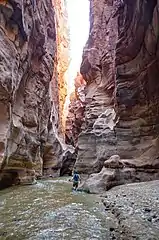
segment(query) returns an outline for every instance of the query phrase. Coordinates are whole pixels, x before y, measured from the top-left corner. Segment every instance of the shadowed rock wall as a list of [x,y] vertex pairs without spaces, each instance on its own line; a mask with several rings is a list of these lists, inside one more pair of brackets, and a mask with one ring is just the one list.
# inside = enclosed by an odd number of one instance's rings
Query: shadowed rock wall
[[[159,178],[159,153],[158,155],[159,112],[159,27],[158,23],[159,19],[159,2],[155,0],[150,1],[134,0],[135,1],[127,0],[100,0],[102,1],[92,0],[90,3],[90,21],[91,25],[89,38],[84,50],[81,72],[87,83],[87,87],[85,115],[85,122],[83,125],[83,130],[78,139],[78,158],[76,162],[76,166],[81,173],[89,173],[98,172],[102,169],[100,175],[93,175],[93,179],[89,179],[91,183],[98,178],[99,186],[102,181],[102,188],[106,189],[114,185],[121,184],[126,182],[150,180]],[[113,155],[120,155],[109,159]]]
[[80,134],[81,130],[82,123],[84,122],[84,117],[85,99],[85,87],[86,83],[81,74],[77,73],[77,75],[74,81],[75,88],[75,92],[72,93],[70,97],[70,102],[68,110],[68,114],[66,119],[66,123],[65,136],[66,136],[65,140],[67,144],[71,144],[75,147],[77,145],[78,135]]
[[55,109],[55,104],[54,100],[58,92],[56,88],[52,89],[54,85],[50,80],[58,82],[58,80],[53,72],[57,63],[55,58],[56,54],[57,44],[55,24],[55,16],[53,4],[51,0],[43,0],[39,1],[35,0],[22,1],[16,0],[10,0],[6,1],[0,1],[0,70],[1,74],[0,79],[0,158],[3,159],[1,170],[1,182],[0,187],[4,187],[16,183],[30,183],[34,182],[35,177],[44,174],[59,175],[60,167],[60,162],[63,151],[63,145],[57,134],[57,125],[59,114]]

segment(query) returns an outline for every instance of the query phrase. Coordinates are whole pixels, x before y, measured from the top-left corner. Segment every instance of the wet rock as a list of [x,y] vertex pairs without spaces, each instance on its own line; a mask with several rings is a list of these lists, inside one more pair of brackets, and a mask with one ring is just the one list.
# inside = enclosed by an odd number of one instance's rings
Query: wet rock
[[110,209],[111,208],[107,207],[106,206],[105,211],[109,211]]
[[110,227],[110,230],[111,232],[115,230],[115,228],[114,227]]
[[152,218],[150,216],[149,218],[148,216],[147,221],[152,222]]
[[155,214],[151,217],[153,218],[157,218],[157,215]]
[[151,209],[146,207],[145,209],[144,207],[144,211],[147,212],[151,212],[152,210]]
[[115,240],[117,238],[114,236],[112,236],[112,240]]

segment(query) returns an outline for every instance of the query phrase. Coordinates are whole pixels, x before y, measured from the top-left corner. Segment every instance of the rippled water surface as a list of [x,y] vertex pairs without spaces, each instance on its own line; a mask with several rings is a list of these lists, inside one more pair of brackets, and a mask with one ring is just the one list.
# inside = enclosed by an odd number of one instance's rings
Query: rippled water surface
[[71,191],[71,185],[66,178],[62,179],[52,180],[38,182],[36,185],[30,186],[24,186],[8,188],[0,192],[0,240],[6,239],[9,240],[41,240],[45,239],[62,240],[78,239],[81,240],[95,240],[99,239],[102,240],[109,239],[107,237],[105,217],[102,206],[98,201],[97,197],[93,195],[89,195],[84,193]]

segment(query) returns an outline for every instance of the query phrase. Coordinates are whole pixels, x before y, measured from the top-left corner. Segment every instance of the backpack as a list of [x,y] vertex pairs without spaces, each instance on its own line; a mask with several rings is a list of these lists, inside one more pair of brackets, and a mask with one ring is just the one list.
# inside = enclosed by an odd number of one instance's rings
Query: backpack
[[79,175],[78,174],[74,174],[73,179],[75,182],[78,182],[79,178]]

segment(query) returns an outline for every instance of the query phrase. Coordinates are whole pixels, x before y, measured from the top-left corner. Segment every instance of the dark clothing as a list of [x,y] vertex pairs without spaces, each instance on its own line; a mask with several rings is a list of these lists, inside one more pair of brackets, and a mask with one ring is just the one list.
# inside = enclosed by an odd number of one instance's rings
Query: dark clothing
[[73,188],[77,189],[78,188],[78,184],[80,179],[80,176],[76,173],[74,173],[73,178]]
[[78,188],[78,182],[73,181],[75,182],[73,182],[73,187]]
[[73,176],[73,181],[78,182],[79,180],[79,176],[76,172]]

